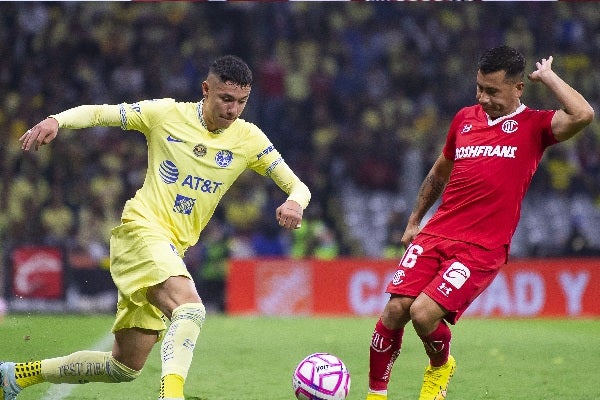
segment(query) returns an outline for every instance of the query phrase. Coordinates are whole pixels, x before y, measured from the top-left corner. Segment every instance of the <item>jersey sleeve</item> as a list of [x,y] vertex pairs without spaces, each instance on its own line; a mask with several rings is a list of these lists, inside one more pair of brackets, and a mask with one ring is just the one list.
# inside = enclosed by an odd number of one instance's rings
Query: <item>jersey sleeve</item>
[[552,120],[557,110],[543,110],[538,112],[538,116],[540,119],[539,125],[543,127],[541,132],[542,138],[542,145],[544,148],[558,143],[558,141],[554,135],[551,128]]
[[122,123],[120,109],[119,105],[105,105],[83,105],[75,107],[54,115],[48,116],[57,120],[60,128],[75,129],[79,129],[97,126],[120,126]]
[[121,125],[123,129],[136,130],[146,134],[155,126],[160,123],[164,115],[168,114],[171,109],[175,106],[175,100],[168,98],[163,99],[145,100],[129,104],[124,103],[120,105]]
[[300,204],[303,208],[307,207],[310,201],[311,195],[309,188],[301,181],[284,160],[280,153],[274,146],[263,132],[256,125],[251,124],[251,133],[249,142],[249,168],[262,175],[271,178],[288,196],[288,200],[293,200]]
[[447,135],[445,144],[443,148],[443,153],[445,158],[449,160],[455,160],[456,140],[457,130],[462,120],[462,115],[463,109],[456,114],[451,123],[449,127]]
[[301,205],[304,210],[307,207],[310,201],[311,195],[309,188],[300,180],[286,163],[282,162],[275,168],[271,174],[271,178],[284,192],[288,194],[288,200],[292,200]]

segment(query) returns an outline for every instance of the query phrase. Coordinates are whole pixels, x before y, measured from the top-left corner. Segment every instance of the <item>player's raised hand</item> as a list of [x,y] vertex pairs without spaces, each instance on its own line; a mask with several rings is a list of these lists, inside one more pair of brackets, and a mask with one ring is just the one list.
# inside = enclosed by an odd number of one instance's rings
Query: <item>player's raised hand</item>
[[554,58],[550,55],[547,59],[543,57],[540,61],[536,62],[536,67],[537,69],[528,75],[528,78],[532,81],[540,81],[542,80],[542,76],[545,72],[550,71],[552,71],[551,67],[553,59]]
[[18,139],[22,144],[22,150],[29,151],[32,147],[37,151],[41,145],[49,144],[57,135],[59,127],[58,121],[53,118],[46,118],[31,128],[23,135]]

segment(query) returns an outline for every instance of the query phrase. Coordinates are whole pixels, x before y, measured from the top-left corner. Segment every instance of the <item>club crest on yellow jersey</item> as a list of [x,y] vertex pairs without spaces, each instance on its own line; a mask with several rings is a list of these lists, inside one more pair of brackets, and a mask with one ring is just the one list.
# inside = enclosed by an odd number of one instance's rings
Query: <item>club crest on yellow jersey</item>
[[203,144],[198,144],[193,148],[193,152],[195,156],[200,157],[204,157],[207,153],[207,147]]
[[218,166],[224,168],[230,165],[233,159],[233,154],[231,151],[227,150],[219,150],[215,156],[215,160]]

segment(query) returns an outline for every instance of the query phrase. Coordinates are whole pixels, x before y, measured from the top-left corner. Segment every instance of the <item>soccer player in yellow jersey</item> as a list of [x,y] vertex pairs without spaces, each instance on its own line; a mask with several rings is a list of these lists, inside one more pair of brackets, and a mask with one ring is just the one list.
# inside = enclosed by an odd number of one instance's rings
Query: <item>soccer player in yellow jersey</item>
[[[214,60],[202,85],[203,99],[196,103],[177,102],[171,99],[149,100],[131,104],[109,105],[82,105],[48,117],[27,131],[20,139],[24,152],[52,142],[60,128],[76,129],[97,126],[119,126],[125,130],[137,130],[145,135],[148,147],[148,168],[143,186],[124,206],[121,225],[113,229],[110,242],[111,260],[110,271],[119,293],[115,322],[112,329],[115,339],[111,352],[80,351],[66,356],[25,363],[4,362],[0,364],[1,391],[0,400],[13,400],[23,388],[40,382],[67,383],[107,382],[112,383],[132,381],[139,375],[154,344],[161,339],[161,362],[160,399],[183,399],[185,381],[192,359],[194,347],[205,318],[205,308],[182,259],[187,248],[195,244],[222,197],[242,172],[249,168],[260,174],[271,178],[289,197],[274,213],[281,227],[291,230],[300,227],[304,210],[310,201],[310,190],[291,170],[263,132],[255,125],[239,118],[249,98],[252,82],[252,73],[246,63],[237,57],[229,55]],[[168,328],[164,322],[170,320]]]

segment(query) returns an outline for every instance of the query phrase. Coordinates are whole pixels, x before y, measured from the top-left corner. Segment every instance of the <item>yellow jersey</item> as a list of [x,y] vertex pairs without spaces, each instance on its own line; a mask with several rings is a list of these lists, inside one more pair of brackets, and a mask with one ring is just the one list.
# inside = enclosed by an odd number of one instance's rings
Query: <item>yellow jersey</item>
[[210,219],[220,200],[241,173],[248,169],[270,178],[293,200],[306,208],[310,199],[310,191],[289,167],[264,133],[256,125],[239,118],[228,128],[219,133],[211,133],[201,125],[201,103],[179,102],[172,99],[156,99],[129,104],[109,105],[88,105],[76,107],[53,116],[59,123],[59,127],[75,129],[97,126],[120,126],[125,130],[137,130],[145,135],[148,148],[148,167],[143,185],[125,205],[122,215],[122,222],[134,220],[164,233],[177,248],[181,255],[198,241],[201,232]]

